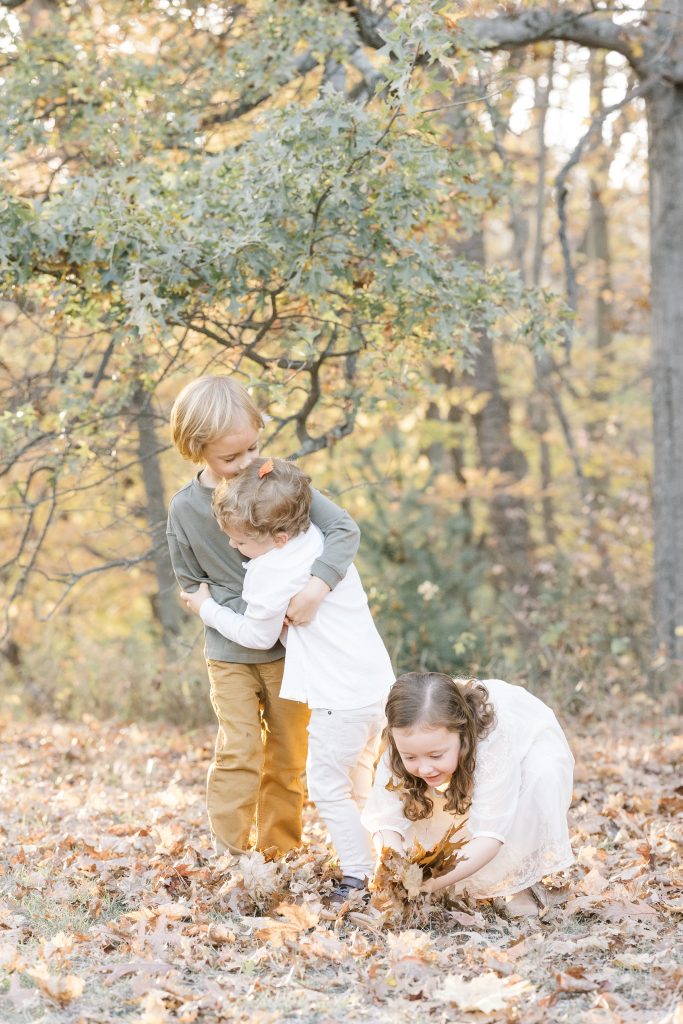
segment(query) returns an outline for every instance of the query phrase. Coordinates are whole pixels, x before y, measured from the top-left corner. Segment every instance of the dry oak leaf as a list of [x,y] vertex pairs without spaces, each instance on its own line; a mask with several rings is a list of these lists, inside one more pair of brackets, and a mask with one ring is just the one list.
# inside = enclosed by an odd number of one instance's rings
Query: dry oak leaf
[[41,951],[42,955],[45,959],[49,959],[53,954],[64,955],[66,956],[72,952],[77,940],[74,935],[61,931],[53,935],[49,941],[43,941]]
[[324,932],[319,929],[311,933],[301,936],[298,949],[306,956],[341,963],[351,954],[348,948],[338,936],[331,932]]
[[423,882],[423,869],[417,863],[410,863],[401,868],[397,873],[397,878],[406,890],[409,899],[414,899],[419,895]]
[[474,1011],[489,1013],[507,1008],[509,1004],[523,995],[534,991],[533,985],[526,980],[501,979],[493,972],[487,972],[468,981],[461,975],[448,975],[441,986],[433,993],[433,998],[445,1002],[449,1002],[464,1011]]
[[254,900],[258,901],[273,895],[277,890],[279,882],[277,864],[267,861],[261,853],[256,850],[239,857],[237,865],[238,871],[241,875],[241,881],[238,875],[227,882],[220,891],[226,892],[235,885],[241,884],[241,886]]
[[411,1001],[425,998],[432,989],[435,975],[435,966],[411,957],[395,962],[390,968],[384,980],[388,990],[392,990],[394,994]]
[[286,920],[281,921],[266,919],[267,923],[266,927],[261,928],[255,932],[256,937],[265,941],[269,941],[278,947],[288,940],[297,939],[301,932],[307,932],[317,924],[319,917],[319,909],[313,910],[305,906],[290,904],[280,904],[276,909],[276,913]]
[[0,968],[8,972],[19,971],[23,971],[25,966],[25,962],[18,948],[9,943],[4,943],[0,945]]
[[468,836],[465,830],[466,822],[451,826],[432,850],[425,849],[416,839],[407,857],[411,862],[419,864],[423,869],[429,869],[431,876],[445,874],[454,868],[461,858],[459,854],[461,849],[468,841]]
[[425,962],[438,960],[438,953],[434,947],[433,941],[430,935],[423,931],[415,929],[408,929],[395,933],[387,933],[386,940],[391,961],[395,963],[408,959],[419,960]]
[[150,921],[158,917],[164,917],[168,920],[172,920],[176,921],[180,920],[191,919],[192,915],[192,909],[188,904],[176,902],[170,902],[153,906],[141,905],[138,910],[128,912],[122,916],[135,922]]
[[276,914],[285,918],[288,923],[299,930],[305,931],[315,927],[317,925],[320,915],[321,905],[315,905],[314,907],[298,904],[293,904],[281,903],[275,909]]
[[556,990],[551,999],[557,996],[558,993],[578,993],[594,991],[601,987],[601,982],[593,978],[584,976],[585,968],[578,965],[578,967],[570,968],[565,972],[555,972],[554,976],[556,985]]
[[175,856],[180,855],[185,849],[187,838],[186,830],[181,826],[177,824],[160,824],[154,825],[153,838],[155,845],[155,852]]
[[143,998],[143,1012],[141,1016],[135,1019],[134,1024],[169,1024],[172,1019],[164,1001],[165,993],[158,990],[152,990]]
[[370,884],[370,889],[373,893],[372,904],[381,910],[390,909],[394,903],[398,908],[406,899],[413,900],[419,895],[424,878],[447,873],[460,861],[460,849],[467,841],[467,835],[463,832],[464,824],[452,826],[433,849],[429,850],[425,848],[417,841],[403,854],[390,847],[383,847],[373,880]]
[[178,902],[170,902],[158,905],[152,909],[156,915],[163,916],[171,920],[180,920],[192,918],[192,908],[186,904]]
[[634,901],[615,899],[605,901],[603,906],[594,908],[595,915],[606,921],[619,921],[630,918],[634,918],[640,920],[658,918],[657,911],[642,900]]
[[577,887],[587,895],[596,895],[604,891],[609,883],[607,878],[605,878],[597,868],[592,868],[583,878],[579,880]]
[[40,964],[33,968],[29,968],[26,972],[36,983],[41,992],[61,1006],[65,1006],[82,995],[86,980],[75,975],[58,976],[50,974],[45,964]]
[[228,944],[234,944],[236,940],[236,936],[234,932],[230,930],[223,924],[217,922],[213,922],[209,924],[207,931],[207,938],[209,942],[216,946]]

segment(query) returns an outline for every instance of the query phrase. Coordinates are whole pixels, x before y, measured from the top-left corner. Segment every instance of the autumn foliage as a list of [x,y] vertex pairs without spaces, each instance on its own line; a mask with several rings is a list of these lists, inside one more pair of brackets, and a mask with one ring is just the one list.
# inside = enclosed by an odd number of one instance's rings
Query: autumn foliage
[[675,961],[676,938],[683,912],[680,760],[683,747],[674,720],[667,736],[658,723],[620,722],[615,707],[608,726],[587,717],[567,724],[578,765],[571,824],[577,862],[559,903],[550,899],[537,920],[510,919],[490,902],[449,902],[445,896],[414,896],[426,857],[436,872],[457,854],[458,836],[451,836],[434,855],[418,850],[411,864],[386,856],[381,871],[393,881],[378,887],[369,906],[352,902],[336,913],[325,905],[336,872],[333,856],[312,808],[307,809],[306,846],[278,862],[253,852],[234,863],[212,856],[205,822],[203,776],[211,751],[210,733],[111,725],[4,722],[5,740],[0,757],[6,810],[0,833],[0,1019],[7,1024],[39,1019],[50,1024],[119,1020],[148,1024],[236,1021],[410,1021],[417,1012],[439,1021],[574,1021],[591,1024],[679,1024],[681,968]]

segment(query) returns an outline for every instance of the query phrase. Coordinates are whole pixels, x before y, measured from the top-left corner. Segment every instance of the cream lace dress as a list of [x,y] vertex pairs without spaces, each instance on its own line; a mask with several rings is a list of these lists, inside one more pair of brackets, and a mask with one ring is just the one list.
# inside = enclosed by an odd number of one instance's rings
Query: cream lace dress
[[[465,891],[476,898],[511,895],[539,881],[542,877],[568,867],[574,860],[568,836],[567,813],[571,801],[574,760],[563,732],[553,712],[544,703],[524,689],[499,680],[480,680],[487,689],[496,714],[496,723],[491,733],[480,742],[478,747],[471,807],[465,818],[468,836],[489,836],[500,840],[503,845],[491,862],[452,888],[452,892]],[[400,834],[409,848],[415,838],[426,848],[432,848],[452,824],[464,820],[444,809],[445,796],[436,790],[428,792],[434,804],[432,815],[414,823],[405,818],[400,792],[385,789],[391,775],[386,752],[378,765],[372,792],[362,816],[363,823],[371,834],[384,830],[392,830]]]

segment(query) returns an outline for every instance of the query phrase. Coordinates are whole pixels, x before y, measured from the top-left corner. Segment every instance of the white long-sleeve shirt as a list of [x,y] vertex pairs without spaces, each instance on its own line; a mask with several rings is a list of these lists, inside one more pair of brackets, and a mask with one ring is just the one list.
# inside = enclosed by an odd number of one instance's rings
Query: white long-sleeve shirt
[[[287,628],[285,665],[281,693],[282,698],[307,703],[309,707],[333,710],[350,710],[367,706],[384,697],[395,678],[388,653],[374,624],[357,569],[351,564],[344,578],[322,602],[313,621],[305,626]],[[282,632],[288,602],[309,582],[311,566],[322,550],[323,538],[318,528],[312,525],[307,531],[247,563],[242,595],[247,607],[244,614],[238,614],[210,599],[201,604],[200,615],[205,624],[247,648],[270,649]]]

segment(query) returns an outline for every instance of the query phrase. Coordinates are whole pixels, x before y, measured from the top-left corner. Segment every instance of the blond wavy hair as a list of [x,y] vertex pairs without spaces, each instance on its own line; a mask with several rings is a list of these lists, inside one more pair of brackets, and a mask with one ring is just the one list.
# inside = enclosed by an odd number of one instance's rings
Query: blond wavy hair
[[244,425],[245,421],[258,430],[263,428],[264,422],[260,412],[243,386],[227,375],[205,375],[187,384],[178,395],[172,407],[170,422],[173,442],[179,453],[192,462],[202,463],[204,447],[227,433]]
[[404,766],[393,737],[393,729],[442,728],[458,733],[461,745],[458,763],[445,792],[445,809],[462,815],[470,808],[478,741],[489,733],[495,725],[495,713],[485,686],[477,680],[456,680],[442,673],[428,672],[411,672],[400,676],[391,688],[386,707],[387,725],[386,730],[391,771],[399,786],[387,784],[399,792],[407,819],[414,821],[431,816],[434,801],[427,795],[428,785],[424,780],[411,774]]
[[[291,538],[307,530],[310,524],[311,479],[292,463],[281,459],[269,460],[256,457],[237,477],[221,481],[214,491],[212,501],[213,512],[220,526],[226,533],[234,532],[256,537],[272,536],[283,531]],[[271,460],[274,467],[265,476],[259,476],[259,469]]]

